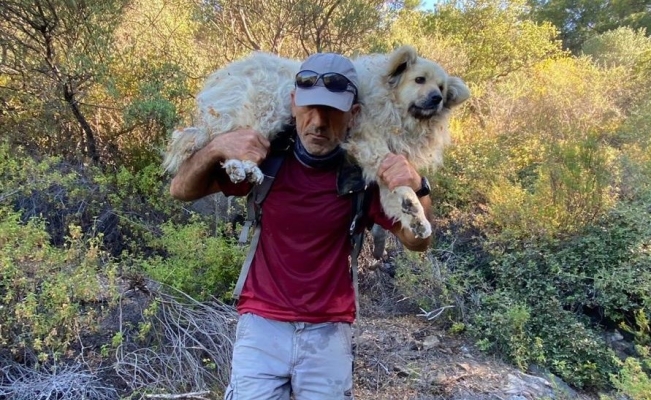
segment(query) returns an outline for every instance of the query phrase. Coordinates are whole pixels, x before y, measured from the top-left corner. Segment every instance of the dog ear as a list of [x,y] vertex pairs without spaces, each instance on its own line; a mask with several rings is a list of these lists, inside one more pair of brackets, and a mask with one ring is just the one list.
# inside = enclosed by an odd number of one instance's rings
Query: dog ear
[[455,107],[461,104],[470,98],[471,93],[469,89],[463,81],[463,80],[457,77],[451,76],[447,80],[447,93],[446,97],[445,106],[449,108]]
[[418,55],[416,51],[412,46],[404,45],[395,50],[389,57],[389,61],[385,78],[390,87],[395,87],[399,82],[402,75],[407,69],[409,67],[414,64],[417,60]]

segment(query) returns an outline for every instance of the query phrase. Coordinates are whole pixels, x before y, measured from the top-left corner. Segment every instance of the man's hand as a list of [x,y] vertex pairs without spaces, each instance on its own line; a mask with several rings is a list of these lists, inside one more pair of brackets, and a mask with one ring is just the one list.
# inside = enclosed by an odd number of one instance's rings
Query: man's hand
[[382,182],[392,190],[399,186],[406,186],[411,187],[415,192],[421,187],[421,176],[403,155],[397,155],[390,152],[383,160],[378,171],[378,178],[382,180]]
[[217,170],[221,163],[229,159],[234,159],[253,162],[259,165],[267,155],[270,145],[269,141],[258,132],[250,129],[243,129],[218,135],[213,140],[182,163],[170,186],[170,194],[177,199],[188,201],[195,200],[210,194],[222,191],[215,177]]
[[250,129],[244,129],[222,134],[217,136],[206,146],[211,154],[212,163],[221,162],[231,159],[254,162],[259,165],[266,157],[271,143],[257,131]]

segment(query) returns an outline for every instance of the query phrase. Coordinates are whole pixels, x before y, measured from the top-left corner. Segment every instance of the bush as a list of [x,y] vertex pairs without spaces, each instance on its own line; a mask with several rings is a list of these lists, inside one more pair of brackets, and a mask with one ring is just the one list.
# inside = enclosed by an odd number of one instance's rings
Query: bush
[[[633,312],[651,304],[651,256],[646,249],[651,240],[651,215],[648,211],[650,202],[640,200],[636,203],[620,203],[616,209],[572,237],[553,239],[538,238],[529,240],[520,238],[516,243],[509,234],[502,238],[498,236],[485,243],[492,258],[490,273],[496,289],[479,308],[475,316],[475,334],[492,342],[505,344],[508,354],[522,354],[518,347],[501,337],[505,331],[499,328],[504,320],[494,316],[507,315],[519,307],[529,312],[527,340],[520,344],[529,355],[523,358],[530,362],[543,359],[549,368],[572,384],[579,386],[600,386],[614,370],[612,358],[602,339],[592,331],[595,323],[614,327],[633,318]],[[542,358],[537,348],[531,347],[536,339],[541,339]],[[584,314],[593,315],[591,321]]]
[[645,29],[635,30],[629,27],[619,27],[619,28],[602,33],[587,40],[582,46],[582,53],[591,56],[596,63],[606,68],[621,67],[633,68],[638,65],[645,53],[651,52],[651,39],[646,34]]
[[234,239],[226,236],[211,236],[210,226],[195,217],[191,222],[184,224],[166,223],[161,226],[162,232],[161,236],[153,240],[153,244],[162,250],[163,256],[155,256],[142,260],[142,266],[145,272],[154,279],[167,284],[189,295],[198,300],[206,300],[213,296],[226,300],[230,298],[230,291],[238,276],[240,268],[244,260],[245,248],[237,246]]
[[32,219],[23,224],[21,214],[0,206],[0,321],[0,343],[17,357],[23,358],[35,351],[36,360],[25,360],[29,362],[44,362],[71,355],[71,345],[82,333],[96,330],[100,308],[88,306],[92,303],[109,306],[116,297],[116,267],[99,248],[100,239],[84,237],[79,227],[71,226],[63,248],[52,247],[42,219]]

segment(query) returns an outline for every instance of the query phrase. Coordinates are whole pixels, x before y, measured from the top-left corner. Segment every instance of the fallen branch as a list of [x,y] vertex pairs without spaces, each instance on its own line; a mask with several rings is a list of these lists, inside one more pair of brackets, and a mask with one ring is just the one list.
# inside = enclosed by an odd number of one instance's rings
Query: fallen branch
[[208,391],[202,391],[198,392],[194,392],[182,394],[149,394],[145,395],[146,398],[155,399],[175,400],[176,399],[189,399],[204,400],[208,400],[208,397],[203,397],[211,393]]
[[428,321],[430,321],[440,316],[445,310],[450,308],[454,308],[454,306],[445,306],[438,309],[431,311],[428,312],[421,308],[420,309],[422,313],[423,314],[419,314],[416,316],[421,316],[425,317]]

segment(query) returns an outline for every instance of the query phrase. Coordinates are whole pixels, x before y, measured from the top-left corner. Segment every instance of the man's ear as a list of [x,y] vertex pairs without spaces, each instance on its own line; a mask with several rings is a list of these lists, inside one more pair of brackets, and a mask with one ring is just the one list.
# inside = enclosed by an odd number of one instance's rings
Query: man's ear
[[294,119],[296,115],[295,112],[295,90],[292,90],[290,94],[291,102],[290,106],[291,110],[291,115]]
[[361,111],[361,106],[358,102],[357,104],[353,104],[351,109],[350,111],[351,115],[347,125],[348,129],[352,129],[355,125]]

